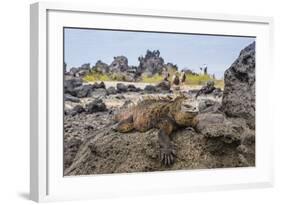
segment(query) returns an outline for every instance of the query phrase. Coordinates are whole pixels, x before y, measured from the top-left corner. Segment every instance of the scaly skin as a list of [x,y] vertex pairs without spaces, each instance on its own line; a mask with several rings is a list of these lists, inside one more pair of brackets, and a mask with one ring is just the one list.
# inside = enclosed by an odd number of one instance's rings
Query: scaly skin
[[118,123],[115,129],[119,132],[124,133],[129,132],[133,130],[144,132],[150,129],[155,128],[159,129],[158,136],[160,148],[160,160],[163,164],[168,165],[173,165],[176,154],[175,148],[171,142],[170,138],[172,133],[177,130],[181,127],[195,127],[197,123],[194,119],[198,113],[195,108],[185,103],[186,99],[183,95],[173,100],[160,100],[150,99],[144,100],[127,110],[122,110],[119,114],[115,115],[115,121]]

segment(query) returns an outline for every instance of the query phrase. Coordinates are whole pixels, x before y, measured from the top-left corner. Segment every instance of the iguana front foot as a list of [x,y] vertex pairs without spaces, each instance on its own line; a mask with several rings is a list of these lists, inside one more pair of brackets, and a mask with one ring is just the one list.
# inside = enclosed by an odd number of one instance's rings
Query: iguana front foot
[[170,146],[168,147],[164,147],[160,148],[160,159],[161,163],[167,166],[169,166],[173,164],[176,156],[176,152],[174,148],[172,147],[174,146]]

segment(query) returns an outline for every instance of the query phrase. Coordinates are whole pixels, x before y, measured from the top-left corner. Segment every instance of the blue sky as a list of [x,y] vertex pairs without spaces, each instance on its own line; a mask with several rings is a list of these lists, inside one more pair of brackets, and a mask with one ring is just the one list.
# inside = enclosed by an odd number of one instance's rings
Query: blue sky
[[67,64],[67,69],[74,67],[78,67],[85,63],[91,63],[93,66],[99,59],[108,64],[110,64],[113,60],[113,56],[125,55],[128,59],[129,65],[138,65],[138,57],[141,55],[145,55],[147,49],[160,51],[160,56],[164,58],[165,63],[170,62],[178,65],[179,69],[188,68],[199,73],[199,67],[206,63],[208,67],[208,72],[214,74],[219,78],[223,77],[224,72],[233,62],[238,56],[240,51],[249,44],[253,42],[256,38],[250,37],[213,36],[209,35],[175,34],[160,33],[140,32],[118,31],[99,30],[89,29],[77,29],[65,28],[65,61]]

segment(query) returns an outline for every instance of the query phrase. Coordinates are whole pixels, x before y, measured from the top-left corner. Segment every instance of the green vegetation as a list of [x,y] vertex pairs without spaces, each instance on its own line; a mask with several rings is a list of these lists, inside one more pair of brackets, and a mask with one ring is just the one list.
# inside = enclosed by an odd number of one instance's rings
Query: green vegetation
[[141,82],[148,83],[158,83],[162,81],[163,80],[163,76],[159,74],[156,74],[150,77],[148,76],[143,76]]
[[[215,80],[209,75],[200,75],[202,74],[196,75],[189,74],[186,76],[186,80],[185,85],[204,85],[207,81],[214,80],[215,82],[215,86],[221,88],[225,87],[224,86],[224,81],[222,80]],[[125,79],[123,75],[114,74],[112,75],[103,74],[98,72],[93,71],[87,75],[82,79],[87,82],[106,81],[125,81]],[[150,77],[148,76],[143,76],[140,82],[149,83],[155,83],[155,84],[160,82],[163,80],[163,76],[160,74],[156,74]],[[173,76],[175,72],[171,72],[170,75],[169,79],[171,82]]]
[[112,80],[109,75],[104,74],[97,72],[93,71],[87,75],[83,78],[84,81],[89,82],[104,81],[110,81]]
[[111,74],[104,74],[99,72],[93,71],[92,72],[85,76],[84,76],[83,80],[87,82],[105,81],[126,81],[126,80],[125,76],[117,73],[114,73],[110,75]]
[[185,84],[188,85],[203,85],[207,84],[205,83],[209,81],[213,81],[215,82],[215,86],[221,88],[225,87],[224,86],[224,81],[222,80],[216,80],[216,79],[214,80],[210,75],[206,75],[202,74],[204,75],[187,75]]
[[[214,80],[215,84],[216,87],[223,88],[224,86],[224,81],[222,80],[215,80],[209,75],[195,75],[189,74],[186,76],[186,80],[185,85],[205,85],[207,81]],[[157,74],[150,77],[146,76],[142,77],[142,78],[141,82],[150,83],[155,83],[155,84],[160,82],[163,80],[163,76],[159,74]],[[171,73],[170,74],[169,80],[171,81],[174,74],[174,73],[175,72]]]
[[204,85],[207,81],[214,80],[208,75],[192,75],[190,74],[186,76],[186,84],[191,85]]
[[125,76],[123,75],[121,75],[117,73],[113,73],[110,77],[111,80],[114,81],[126,81]]

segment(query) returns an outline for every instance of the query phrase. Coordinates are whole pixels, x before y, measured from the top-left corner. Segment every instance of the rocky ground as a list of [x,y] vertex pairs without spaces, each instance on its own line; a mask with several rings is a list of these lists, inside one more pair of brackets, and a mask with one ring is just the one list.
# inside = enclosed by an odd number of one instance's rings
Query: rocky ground
[[[92,84],[84,84],[80,78],[66,75],[64,88],[65,94],[64,141],[64,175],[77,175],[134,172],[187,169],[196,169],[255,166],[255,92],[254,87],[255,77],[255,45],[253,44],[241,51],[239,57],[225,73],[225,89],[222,91],[209,82],[206,86],[196,88],[192,87],[171,87],[168,81],[164,81],[157,85],[133,83],[109,82],[100,82]],[[114,123],[111,117],[119,110],[131,106],[147,96],[175,96],[179,91],[189,97],[190,103],[199,108],[198,123],[196,129],[186,128],[173,133],[173,142],[177,148],[177,157],[175,163],[170,167],[165,167],[159,163],[159,149],[157,131],[153,129],[143,133],[137,132],[122,134],[114,131],[112,127]]]

